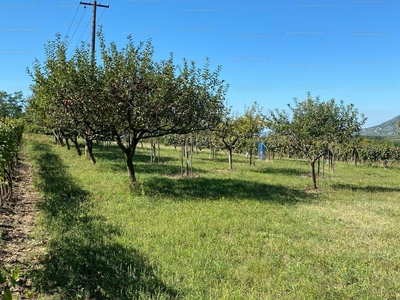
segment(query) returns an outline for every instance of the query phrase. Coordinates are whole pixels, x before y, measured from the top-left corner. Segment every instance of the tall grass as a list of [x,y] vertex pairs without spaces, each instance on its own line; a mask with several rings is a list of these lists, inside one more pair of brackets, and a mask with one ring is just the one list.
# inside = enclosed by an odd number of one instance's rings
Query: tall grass
[[278,160],[271,162],[257,162],[255,166],[246,165],[244,156],[234,156],[234,170],[229,173],[227,159],[221,152],[215,159],[210,159],[206,150],[194,155],[192,160],[193,178],[180,177],[180,153],[171,149],[162,149],[161,164],[150,164],[150,148],[139,148],[134,160],[139,185],[131,191],[121,153],[115,146],[95,148],[98,163],[94,165],[84,157],[77,157],[73,152],[52,144],[50,139],[32,135],[26,137],[28,151],[35,168],[35,184],[44,197],[40,204],[39,233],[47,242],[47,252],[40,257],[40,269],[32,274],[34,284],[42,297],[73,299],[78,297],[90,299],[325,299],[393,299],[400,296],[400,243],[398,227],[400,219],[400,174],[397,168],[356,167],[342,163],[337,164],[335,173],[326,172],[326,176],[318,180],[319,192],[310,192],[311,181],[308,164],[300,161]]

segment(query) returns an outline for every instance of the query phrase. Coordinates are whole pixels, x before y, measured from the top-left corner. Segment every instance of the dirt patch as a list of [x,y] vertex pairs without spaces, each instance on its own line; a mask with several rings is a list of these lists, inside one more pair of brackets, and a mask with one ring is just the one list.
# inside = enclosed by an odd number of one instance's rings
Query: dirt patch
[[25,294],[31,290],[31,285],[29,280],[25,277],[28,272],[30,266],[32,266],[32,254],[37,252],[37,246],[35,241],[32,236],[35,225],[36,207],[36,203],[38,196],[33,187],[32,181],[31,166],[24,157],[17,165],[13,178],[13,194],[10,200],[6,201],[0,209],[0,232],[1,236],[0,243],[0,269],[4,266],[19,267],[21,276],[20,275],[19,286],[13,292],[14,296],[18,295],[22,299],[26,299]]

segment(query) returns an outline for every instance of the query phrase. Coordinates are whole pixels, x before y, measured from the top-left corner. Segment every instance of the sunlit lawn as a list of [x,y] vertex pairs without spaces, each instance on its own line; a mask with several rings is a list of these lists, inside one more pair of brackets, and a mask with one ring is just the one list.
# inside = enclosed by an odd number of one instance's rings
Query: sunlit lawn
[[129,188],[128,178],[121,152],[114,146],[106,148],[98,146],[94,152],[99,161],[95,166],[85,157],[77,157],[74,151],[54,145],[51,138],[32,135],[26,136],[28,152],[35,169],[36,185],[45,199],[40,205],[38,237],[47,239],[47,254],[40,257],[41,271],[32,273],[33,282],[42,298],[133,299],[139,298],[170,299],[174,298],[195,299],[395,299],[400,297],[400,168],[383,168],[337,163],[333,174],[326,167],[324,178],[318,178],[319,192],[312,192],[308,166],[305,162],[292,160],[256,161],[256,166],[249,166],[244,156],[234,155],[234,170],[229,173],[227,157],[220,151],[215,159],[210,159],[207,149],[195,154],[192,159],[193,177],[181,177],[180,151],[161,148],[161,164],[150,164],[150,148],[138,148],[135,162],[138,184],[133,191]]

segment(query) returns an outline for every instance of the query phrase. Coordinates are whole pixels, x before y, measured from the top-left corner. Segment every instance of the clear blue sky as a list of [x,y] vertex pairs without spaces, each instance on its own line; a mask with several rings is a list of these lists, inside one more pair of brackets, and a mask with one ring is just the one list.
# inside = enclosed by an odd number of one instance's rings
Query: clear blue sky
[[[101,0],[99,4],[109,4],[109,8],[97,8],[97,22],[102,25],[107,42],[115,41],[121,49],[126,43],[126,36],[130,33],[137,42],[152,38],[156,59],[168,58],[169,53],[173,52],[177,64],[184,57],[201,65],[207,55],[211,59],[211,67],[222,66],[221,76],[230,86],[227,95],[227,101],[234,111],[241,112],[256,100],[265,110],[283,108],[295,97],[301,100],[305,98],[308,91],[324,100],[332,99],[343,100],[348,104],[352,103],[369,118],[365,127],[373,126],[400,114],[400,0],[328,0],[324,1],[306,0],[254,1],[140,0]],[[54,39],[56,33],[70,36],[70,52],[80,40],[90,42],[92,6],[85,8],[76,0],[7,0],[0,0],[0,89],[9,92],[22,91],[27,97],[30,93],[29,86],[32,82],[26,71],[35,58],[44,61],[44,45],[46,41]]]

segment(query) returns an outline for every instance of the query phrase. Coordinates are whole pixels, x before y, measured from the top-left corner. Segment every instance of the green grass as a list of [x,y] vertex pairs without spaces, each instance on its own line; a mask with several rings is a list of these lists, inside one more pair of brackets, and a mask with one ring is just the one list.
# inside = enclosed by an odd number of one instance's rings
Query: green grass
[[41,298],[88,299],[368,299],[395,299],[400,297],[400,239],[398,227],[400,219],[400,173],[398,168],[357,167],[337,162],[335,174],[327,171],[325,178],[318,178],[319,192],[308,191],[311,184],[308,165],[302,161],[277,160],[270,162],[257,162],[255,167],[246,165],[244,156],[234,156],[234,171],[228,172],[227,157],[220,153],[213,161],[204,150],[192,158],[194,178],[180,178],[180,152],[169,149],[161,149],[161,164],[149,164],[150,148],[140,148],[134,159],[139,183],[135,191],[129,188],[127,174],[120,151],[114,147],[97,147],[94,152],[99,162],[94,166],[86,157],[77,157],[74,152],[52,144],[51,138],[28,135],[26,149],[35,167],[35,184],[44,197],[40,207],[37,237],[46,240],[46,252],[39,257],[40,267],[30,275]]

